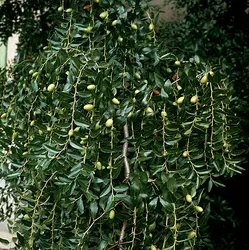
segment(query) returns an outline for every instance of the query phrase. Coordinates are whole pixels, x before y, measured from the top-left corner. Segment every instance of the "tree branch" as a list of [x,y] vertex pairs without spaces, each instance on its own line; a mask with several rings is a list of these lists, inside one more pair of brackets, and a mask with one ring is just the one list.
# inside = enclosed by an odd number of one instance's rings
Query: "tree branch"
[[[123,145],[123,155],[124,159],[125,175],[125,181],[129,181],[130,177],[130,169],[127,156],[128,148],[128,142],[125,142]],[[128,126],[126,123],[123,129],[124,131],[124,138],[128,138],[129,137],[129,133]]]

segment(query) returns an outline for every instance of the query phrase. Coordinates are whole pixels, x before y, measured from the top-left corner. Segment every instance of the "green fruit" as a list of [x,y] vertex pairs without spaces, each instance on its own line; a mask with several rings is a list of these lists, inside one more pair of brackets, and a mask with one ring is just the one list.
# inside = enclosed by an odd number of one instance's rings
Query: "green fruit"
[[91,33],[93,28],[94,27],[89,26],[89,27],[83,29],[83,31],[87,33]]
[[123,42],[123,39],[120,35],[118,38],[118,42],[121,43]]
[[32,75],[32,78],[36,78],[34,77],[38,76],[39,73],[38,72],[34,72]]
[[136,72],[134,75],[136,79],[141,79],[141,78],[140,74]]
[[120,103],[120,102],[117,98],[113,98],[112,101],[113,103],[119,105]]
[[96,89],[96,85],[92,84],[90,85],[88,85],[87,88],[89,90],[95,90]]
[[70,8],[66,9],[67,14],[68,13],[71,13],[72,12],[72,8]]
[[156,226],[156,222],[153,222],[153,223],[149,225],[148,229],[150,230],[148,231],[152,231],[155,230]]
[[112,219],[110,220],[114,219],[115,215],[115,210],[111,209],[113,210],[110,210],[109,215],[109,219]]
[[117,22],[117,20],[115,20],[112,22],[112,26],[116,26]]
[[166,71],[168,73],[172,73],[172,70],[169,68],[167,68]]
[[182,96],[178,98],[176,102],[178,103],[176,104],[182,104],[184,100],[184,96]]
[[71,128],[68,133],[69,137],[73,136],[74,132],[73,128],[72,130]]
[[94,107],[95,106],[91,104],[88,104],[84,105],[83,109],[87,111],[91,111]]
[[94,0],[95,3],[99,3],[101,1],[99,0]]
[[213,77],[214,76],[214,72],[212,70],[208,73]]
[[150,116],[154,115],[154,112],[152,108],[151,107],[147,107],[145,110],[145,112],[146,112],[148,116]]
[[112,127],[113,125],[113,119],[108,119],[105,124],[106,127]]
[[98,161],[97,163],[96,161],[96,167],[98,170],[102,170],[102,163]]
[[138,26],[134,23],[132,23],[131,26],[132,29],[137,30],[138,28]]
[[167,113],[164,111],[161,112],[161,117],[164,118],[167,116]]
[[63,6],[61,6],[58,8],[58,12],[64,11],[62,10],[64,9]]
[[132,110],[127,116],[127,118],[128,118],[132,117],[134,113],[133,112]]
[[154,30],[154,24],[152,22],[149,26],[149,30],[152,31]]
[[194,209],[195,207],[196,212],[202,213],[203,212],[203,208],[199,206],[195,206]]
[[24,151],[26,152],[23,152],[22,156],[23,154],[23,156],[28,155],[28,151]]
[[190,194],[187,194],[185,198],[187,202],[191,203],[192,202],[192,198]]
[[196,95],[194,96],[192,96],[190,101],[193,105],[194,104],[198,102],[198,96]]
[[24,220],[30,220],[30,216],[27,214],[26,213],[23,217]]
[[175,66],[180,66],[181,64],[182,63],[178,60],[175,61]]
[[206,84],[208,81],[208,77],[206,73],[201,79],[200,83],[201,81],[201,84]]
[[43,135],[43,131],[41,130],[38,131],[40,136]]
[[141,91],[137,89],[136,91],[135,89],[135,94],[137,94]]
[[108,11],[106,11],[102,12],[99,16],[100,18],[104,19],[108,17]]
[[196,233],[197,232],[193,231],[189,233],[187,238],[190,240],[196,237]]
[[35,121],[34,120],[30,122],[30,126],[34,126],[35,125]]
[[35,72],[32,68],[30,71],[29,71],[30,76],[31,75]]
[[55,84],[50,84],[47,88],[48,93],[49,92],[52,92],[55,88]]
[[188,246],[184,247],[184,250],[191,250],[193,248],[191,246]]
[[79,132],[80,128],[81,127],[76,127],[74,130],[74,132]]
[[182,155],[184,156],[182,157],[188,157],[189,155],[189,151],[184,151]]

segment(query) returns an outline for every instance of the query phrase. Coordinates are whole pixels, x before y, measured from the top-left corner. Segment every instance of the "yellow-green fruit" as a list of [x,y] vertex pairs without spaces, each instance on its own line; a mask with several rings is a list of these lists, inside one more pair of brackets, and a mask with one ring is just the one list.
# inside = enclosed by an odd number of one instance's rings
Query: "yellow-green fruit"
[[182,96],[178,98],[176,102],[178,103],[176,104],[182,104],[184,100],[184,98],[186,97]]
[[135,94],[137,94],[141,91],[137,89],[136,91],[135,89]]
[[83,109],[87,111],[91,111],[94,107],[95,106],[91,104],[88,104],[84,105]]
[[208,73],[213,77],[214,76],[214,72],[212,70]]
[[24,151],[22,155],[24,156],[28,154],[28,151],[25,151],[25,153]]
[[154,30],[154,24],[152,22],[149,26],[149,30],[152,31]]
[[71,13],[72,12],[72,8],[70,8],[66,9],[67,14],[68,13]]
[[151,250],[157,250],[157,249],[155,245],[151,245]]
[[191,239],[195,238],[196,237],[196,233],[197,232],[193,231],[189,233],[187,238],[190,240]]
[[167,156],[167,151],[163,151],[162,154],[163,157]]
[[120,101],[116,98],[113,98],[112,101],[113,103],[118,105],[119,103],[120,105]]
[[91,84],[87,86],[88,91],[89,90],[93,90],[96,89],[96,85],[95,84]]
[[61,6],[58,8],[58,12],[64,11],[63,10],[63,6]]
[[164,118],[168,115],[167,114],[166,111],[162,111],[161,113],[161,117]]
[[208,77],[206,73],[201,79],[200,83],[201,81],[201,84],[206,84],[208,81]]
[[101,1],[99,0],[94,0],[95,3],[99,3]]
[[38,72],[34,72],[32,75],[32,78],[36,77],[36,75],[37,77],[39,73]]
[[169,68],[167,68],[166,71],[168,73],[172,73],[172,70]]
[[133,111],[131,111],[127,116],[127,118],[129,118],[133,116]]
[[115,20],[112,22],[112,26],[116,26],[117,22],[117,20]]
[[23,218],[25,220],[30,220],[30,216],[27,214],[25,214]]
[[140,79],[141,79],[141,77],[139,73],[136,73],[134,74],[135,78]]
[[68,134],[70,137],[73,136],[74,132],[73,128],[72,130],[71,128],[68,133]]
[[112,127],[113,125],[113,118],[112,120],[111,118],[107,120],[105,124],[106,127]]
[[148,116],[150,116],[154,115],[154,112],[152,108],[151,107],[147,107],[145,110],[145,112],[146,112]]
[[193,248],[191,246],[188,246],[184,247],[184,250],[191,250]]
[[198,102],[198,96],[196,95],[194,96],[192,96],[190,101],[193,105],[194,104]]
[[55,88],[55,84],[50,84],[47,88],[48,93],[49,92],[52,92]]
[[196,211],[200,213],[203,212],[203,208],[199,206],[196,206],[194,207]]
[[118,38],[118,42],[122,43],[123,41],[123,39],[120,35]]
[[41,130],[38,131],[39,135],[43,135],[43,131]]
[[108,14],[108,11],[105,11],[103,12],[98,16],[103,19],[107,18]]
[[189,151],[184,151],[182,155],[184,156],[182,157],[188,157],[189,155]]
[[138,28],[138,26],[134,23],[132,23],[131,26],[132,29],[137,30]]
[[102,170],[102,163],[98,161],[97,163],[96,161],[96,167],[98,170]]
[[1,115],[1,119],[3,119],[7,117],[7,115],[8,114],[4,113]]
[[47,131],[50,132],[52,131],[52,127],[47,127]]
[[182,63],[178,60],[176,60],[175,63],[176,66],[180,66],[181,64]]
[[35,125],[35,121],[34,120],[30,122],[30,126],[34,126]]
[[29,72],[30,76],[31,75],[35,72],[34,71],[32,68]]
[[192,202],[192,198],[190,194],[187,194],[185,198],[187,202],[191,203]]
[[156,222],[153,222],[153,223],[149,225],[148,229],[150,230],[148,231],[152,231],[155,230],[156,226]]
[[79,132],[80,128],[81,127],[76,127],[74,130],[74,132]]
[[12,107],[10,105],[7,110],[9,114],[12,110]]
[[109,214],[109,218],[112,219],[114,219],[115,215],[115,211],[113,210],[114,209],[110,210]]

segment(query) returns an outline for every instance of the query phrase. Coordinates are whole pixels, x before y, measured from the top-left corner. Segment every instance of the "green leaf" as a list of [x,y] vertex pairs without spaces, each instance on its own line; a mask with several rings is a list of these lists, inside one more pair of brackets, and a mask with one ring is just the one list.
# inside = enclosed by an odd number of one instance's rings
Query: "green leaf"
[[77,201],[78,211],[79,209],[80,214],[83,214],[84,212],[84,206],[82,198],[80,197]]
[[98,205],[96,201],[92,201],[94,202],[91,202],[89,207],[90,209],[90,213],[92,218],[95,218],[98,212]]
[[8,245],[11,243],[7,240],[2,238],[0,238],[0,243],[1,243],[7,246]]

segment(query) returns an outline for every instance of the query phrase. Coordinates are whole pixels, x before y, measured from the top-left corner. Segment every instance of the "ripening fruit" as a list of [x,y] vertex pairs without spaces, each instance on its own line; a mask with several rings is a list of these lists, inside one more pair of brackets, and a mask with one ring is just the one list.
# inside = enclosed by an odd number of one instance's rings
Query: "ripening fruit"
[[208,81],[208,77],[206,73],[201,79],[200,83],[201,81],[201,84],[206,84]]
[[182,157],[188,157],[189,155],[189,151],[184,151],[182,155],[184,156]]
[[131,26],[132,29],[137,30],[138,28],[138,26],[134,23],[132,23]]
[[118,38],[118,42],[122,43],[123,41],[123,39],[120,35]]
[[112,120],[111,118],[107,120],[105,124],[106,127],[112,127],[113,125],[113,118]]
[[150,31],[153,31],[154,29],[154,24],[152,23],[150,23],[149,28]]
[[212,70],[208,73],[213,77],[214,76],[214,72]]
[[58,12],[64,11],[63,10],[63,6],[61,6],[58,8]]
[[184,99],[184,96],[182,96],[178,98],[176,102],[178,103],[176,104],[182,104]]
[[1,119],[3,119],[7,117],[7,115],[8,114],[4,113],[1,115]]
[[52,92],[55,88],[55,84],[50,84],[47,88],[48,93],[49,92]]
[[96,85],[92,84],[90,85],[88,85],[87,88],[88,90],[92,90],[96,89]]
[[103,19],[107,18],[108,14],[108,11],[103,11],[105,12],[100,13],[99,17]]
[[83,109],[87,111],[91,111],[94,107],[95,106],[91,104],[88,104],[84,105]]
[[155,245],[151,245],[151,250],[157,250],[157,249]]
[[35,121],[34,120],[30,122],[30,126],[34,126],[35,125]]
[[113,103],[119,105],[120,103],[120,102],[117,98],[113,98],[112,101]]
[[175,66],[180,66],[181,64],[182,63],[178,60],[175,61]]
[[69,137],[73,136],[74,132],[73,128],[72,130],[71,128],[68,133]]
[[68,13],[71,13],[72,12],[72,8],[70,8],[66,9],[67,14]]
[[196,95],[194,96],[192,96],[190,101],[193,105],[194,104],[198,102],[198,96]]
[[192,198],[190,194],[187,194],[185,198],[187,202],[191,203],[192,202]]
[[203,212],[203,208],[199,206],[196,206],[194,207],[197,213],[198,211],[199,213]]
[[47,131],[50,132],[52,131],[52,127],[47,127]]
[[116,26],[117,22],[117,20],[115,20],[112,22],[112,26]]
[[150,230],[148,231],[152,231],[155,230],[156,226],[156,222],[153,222],[153,223],[149,225],[148,229]]
[[113,210],[110,210],[109,214],[109,218],[112,219],[114,219],[115,215],[115,210],[111,209]]
[[197,232],[193,231],[189,233],[187,238],[190,240],[196,237],[196,233]]
[[141,78],[140,74],[136,72],[135,75],[134,73],[135,78],[140,79],[141,79]]
[[96,161],[96,167],[98,170],[102,170],[102,163],[98,161],[97,163]]
[[167,114],[166,111],[162,111],[161,113],[161,117],[164,118],[168,115]]

